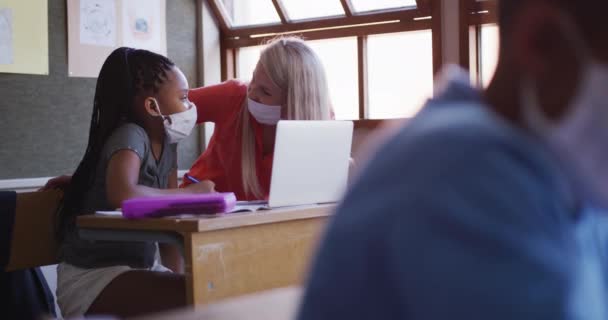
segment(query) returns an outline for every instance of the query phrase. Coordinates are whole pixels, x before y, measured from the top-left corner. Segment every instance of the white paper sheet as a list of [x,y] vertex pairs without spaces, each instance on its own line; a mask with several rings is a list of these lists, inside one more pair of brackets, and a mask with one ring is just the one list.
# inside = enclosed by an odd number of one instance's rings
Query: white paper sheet
[[125,46],[153,51],[158,53],[162,53],[161,24],[161,0],[129,0],[123,1],[122,22],[123,42]]
[[116,5],[115,0],[80,0],[80,43],[83,44],[113,47],[117,45],[117,34]]
[[0,64],[13,64],[13,55],[14,57],[13,48],[13,20],[12,9],[8,8],[0,8]]

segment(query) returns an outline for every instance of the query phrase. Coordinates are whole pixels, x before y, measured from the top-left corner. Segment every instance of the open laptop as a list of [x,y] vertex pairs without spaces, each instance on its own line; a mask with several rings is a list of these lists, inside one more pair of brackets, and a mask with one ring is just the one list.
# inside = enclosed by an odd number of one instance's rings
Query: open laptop
[[[277,128],[269,197],[267,205],[271,208],[279,207],[311,204],[330,203],[339,201],[347,185],[353,130],[353,121],[302,121],[288,120],[279,122]],[[261,204],[260,202],[239,202],[238,205],[243,206]]]

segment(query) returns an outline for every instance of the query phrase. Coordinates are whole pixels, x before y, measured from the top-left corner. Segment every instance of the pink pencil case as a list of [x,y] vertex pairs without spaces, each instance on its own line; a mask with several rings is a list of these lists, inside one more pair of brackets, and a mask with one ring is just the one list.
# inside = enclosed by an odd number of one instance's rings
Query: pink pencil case
[[159,217],[183,214],[190,214],[205,215],[222,213],[231,211],[234,207],[236,203],[236,198],[235,193],[218,193],[185,195],[177,195],[134,198],[122,202],[122,213],[125,218],[132,219],[138,219],[152,217]]

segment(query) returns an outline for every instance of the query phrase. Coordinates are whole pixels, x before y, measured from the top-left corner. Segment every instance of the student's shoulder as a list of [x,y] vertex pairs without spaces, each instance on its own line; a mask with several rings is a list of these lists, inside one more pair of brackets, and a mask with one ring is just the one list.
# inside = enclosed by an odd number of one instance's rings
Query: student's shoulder
[[[344,232],[356,234],[355,230],[363,232],[373,225],[386,227],[392,224],[405,225],[423,228],[434,221],[447,221],[456,225],[467,221],[490,220],[500,221],[512,225],[543,225],[536,222],[552,223],[566,201],[556,198],[560,196],[560,178],[549,160],[535,148],[540,147],[494,119],[483,118],[494,115],[464,111],[426,110],[397,133],[380,149],[351,187],[337,213],[338,228],[344,228]],[[542,212],[536,209],[543,206],[548,209]]]
[[384,151],[392,155],[380,158],[400,158],[417,159],[422,161],[412,163],[412,165],[428,166],[442,166],[449,165],[464,166],[479,165],[476,169],[483,169],[489,155],[494,155],[514,164],[518,163],[522,165],[528,160],[532,162],[540,161],[542,157],[536,141],[520,129],[509,124],[481,105],[465,105],[461,106],[445,106],[445,108],[436,108],[430,107],[401,129],[385,146]]
[[[543,147],[525,134],[501,121],[480,107],[433,110],[425,110],[397,133],[381,147],[358,180],[359,184],[353,189],[354,198],[367,194],[365,198],[378,197],[384,201],[389,198],[399,203],[410,202],[414,199],[444,197],[448,194],[461,198],[479,198],[479,192],[487,193],[488,197],[494,197],[490,193],[500,192],[509,194],[510,201],[519,196],[526,197],[524,193],[553,187],[559,178],[552,163],[543,151]],[[364,189],[372,187],[375,191],[370,194]],[[407,193],[412,197],[403,197]]]
[[134,123],[128,122],[118,126],[111,134],[111,138],[127,139],[131,140],[132,139],[140,139],[143,141],[149,141],[148,136],[144,128]]
[[137,153],[140,158],[144,158],[149,148],[149,138],[144,128],[134,123],[124,123],[116,128],[109,137],[104,146],[104,151],[107,157],[109,157],[119,150],[128,149]]

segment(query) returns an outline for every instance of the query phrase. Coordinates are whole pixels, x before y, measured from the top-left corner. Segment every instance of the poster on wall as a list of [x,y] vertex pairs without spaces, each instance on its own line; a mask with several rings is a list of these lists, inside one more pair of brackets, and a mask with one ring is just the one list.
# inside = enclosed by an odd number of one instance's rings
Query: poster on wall
[[166,0],[68,0],[68,71],[70,77],[97,77],[105,59],[116,48],[126,46],[141,49],[145,49],[166,55]]
[[129,0],[124,2],[122,11],[123,43],[128,46],[136,48],[145,49],[156,52],[163,52],[162,38],[160,30],[162,20],[161,11],[161,0]]
[[79,33],[80,39],[80,43],[89,45],[115,47],[117,42],[116,39],[116,8],[114,0],[81,0],[80,5],[80,28]]
[[40,74],[45,75],[49,73],[48,42],[48,5],[47,0],[34,0],[26,2],[19,0],[0,0],[0,73]]
[[0,8],[0,65],[3,64],[5,65],[13,63],[13,28],[12,13],[12,9],[8,8]]

